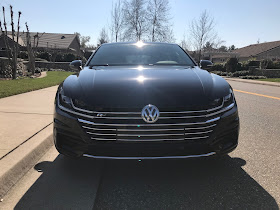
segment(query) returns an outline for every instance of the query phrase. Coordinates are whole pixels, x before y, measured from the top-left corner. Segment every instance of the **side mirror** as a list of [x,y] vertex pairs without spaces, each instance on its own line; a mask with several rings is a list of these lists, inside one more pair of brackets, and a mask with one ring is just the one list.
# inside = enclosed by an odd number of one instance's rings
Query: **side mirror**
[[213,63],[211,61],[207,60],[201,60],[200,63],[200,68],[207,70],[210,70],[213,65]]
[[75,71],[79,71],[82,70],[82,61],[80,60],[75,60],[73,61],[69,64],[69,65],[71,69]]

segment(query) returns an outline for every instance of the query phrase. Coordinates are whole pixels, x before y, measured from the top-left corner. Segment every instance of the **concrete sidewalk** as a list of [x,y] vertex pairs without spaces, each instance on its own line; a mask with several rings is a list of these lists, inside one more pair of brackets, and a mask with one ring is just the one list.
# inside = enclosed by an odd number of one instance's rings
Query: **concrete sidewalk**
[[8,97],[0,99],[0,159],[8,153],[28,139],[51,123],[52,123],[54,103],[54,99],[57,88],[56,86],[51,87],[26,93]]
[[53,131],[52,127],[54,103],[55,94],[57,89],[57,85],[52,87],[43,89],[0,99],[0,163],[1,167],[0,174],[0,198],[2,198],[24,175],[35,164],[38,159],[42,157],[47,150],[53,145],[52,131]]

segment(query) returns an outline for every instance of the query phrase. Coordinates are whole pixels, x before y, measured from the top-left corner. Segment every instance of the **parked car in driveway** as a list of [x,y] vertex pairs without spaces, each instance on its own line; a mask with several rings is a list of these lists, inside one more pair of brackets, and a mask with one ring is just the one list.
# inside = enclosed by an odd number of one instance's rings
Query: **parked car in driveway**
[[[84,156],[98,158],[131,159],[143,159],[200,157],[226,154],[237,148],[239,131],[239,120],[237,106],[232,88],[223,78],[200,68],[194,61],[182,48],[175,44],[135,42],[137,43],[117,43],[103,44],[89,59],[83,68],[81,61],[72,61],[71,66],[80,70],[77,74],[69,76],[58,88],[55,101],[54,126],[54,139],[57,150],[62,154],[77,157]],[[202,63],[200,67],[209,66],[209,62]]]

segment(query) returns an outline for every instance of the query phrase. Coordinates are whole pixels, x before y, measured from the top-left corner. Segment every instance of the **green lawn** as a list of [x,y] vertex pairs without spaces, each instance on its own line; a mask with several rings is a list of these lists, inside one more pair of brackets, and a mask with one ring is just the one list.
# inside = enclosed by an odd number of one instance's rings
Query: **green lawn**
[[263,81],[276,82],[280,82],[280,78],[268,78],[266,79],[258,79],[259,81]]
[[42,78],[37,78],[31,79],[33,78],[28,78],[13,80],[0,80],[0,98],[3,98],[9,96],[27,92],[44,88],[60,84],[63,81],[70,75],[74,73],[73,72],[53,71],[49,71],[51,72],[47,72],[47,76]]

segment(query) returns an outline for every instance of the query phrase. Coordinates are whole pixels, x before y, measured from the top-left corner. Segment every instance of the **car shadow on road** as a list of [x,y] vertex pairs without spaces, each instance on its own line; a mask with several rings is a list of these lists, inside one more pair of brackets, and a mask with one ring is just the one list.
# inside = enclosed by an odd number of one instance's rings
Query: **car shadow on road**
[[87,209],[92,209],[94,200],[98,186],[100,177],[101,168],[103,164],[103,161],[86,158],[75,159],[69,158],[60,155],[52,162],[46,161],[38,163],[34,168],[36,170],[42,172],[42,174],[23,196],[14,208],[17,209]]
[[213,158],[199,159],[171,160],[153,160],[137,162],[138,161],[106,161],[103,174],[95,202],[95,209],[279,209],[275,199],[260,185],[241,168],[247,163],[244,159],[227,157],[220,159]]
[[52,162],[42,162],[36,165],[35,169],[43,173],[29,189],[17,204],[15,209],[222,209],[279,209],[275,199],[261,186],[241,168],[247,163],[244,159],[226,157],[222,159],[207,158],[199,159],[173,160],[147,160],[143,161],[109,160],[106,161],[82,158],[80,159],[69,159],[60,155]]

